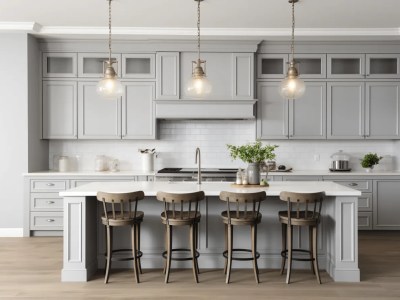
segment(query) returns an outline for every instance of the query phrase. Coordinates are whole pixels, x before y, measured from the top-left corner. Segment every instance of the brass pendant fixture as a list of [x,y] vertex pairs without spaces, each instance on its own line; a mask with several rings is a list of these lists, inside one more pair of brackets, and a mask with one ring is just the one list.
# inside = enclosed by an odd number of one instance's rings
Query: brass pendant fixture
[[294,4],[300,0],[288,0],[292,5],[292,26],[291,49],[291,58],[288,69],[286,77],[280,84],[280,95],[285,99],[293,100],[301,97],[305,92],[305,85],[303,81],[299,77],[299,73],[296,67],[296,62],[294,58],[294,33],[295,25],[294,8]]
[[115,100],[119,97],[123,95],[124,91],[124,87],[118,79],[117,73],[112,65],[117,63],[116,59],[112,59],[111,44],[111,2],[114,0],[107,0],[109,3],[109,36],[108,40],[109,52],[109,56],[108,60],[104,61],[103,64],[104,71],[104,75],[103,79],[98,82],[96,89],[97,93],[104,98]]
[[197,44],[198,52],[197,50],[198,57],[196,61],[192,61],[192,76],[189,81],[186,88],[187,95],[194,98],[201,98],[206,96],[210,94],[212,89],[211,83],[209,81],[206,76],[205,70],[206,70],[206,60],[201,60],[200,55],[200,3],[204,0],[193,0],[198,2],[197,11],[197,15],[198,19],[197,24]]

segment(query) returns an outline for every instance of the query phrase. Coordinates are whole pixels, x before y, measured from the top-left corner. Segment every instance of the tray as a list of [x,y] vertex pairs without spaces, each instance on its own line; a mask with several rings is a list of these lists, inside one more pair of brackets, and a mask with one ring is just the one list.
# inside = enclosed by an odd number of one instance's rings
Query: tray
[[247,185],[232,183],[231,185],[232,187],[243,188],[256,188],[265,187],[265,188],[269,187],[269,184],[268,183],[265,185],[248,184]]
[[270,170],[267,172],[291,172],[292,170],[292,168],[287,168],[289,169],[281,170],[276,169],[274,170]]
[[351,168],[347,169],[341,169],[343,170],[329,168],[330,171],[333,172],[350,172],[351,170]]

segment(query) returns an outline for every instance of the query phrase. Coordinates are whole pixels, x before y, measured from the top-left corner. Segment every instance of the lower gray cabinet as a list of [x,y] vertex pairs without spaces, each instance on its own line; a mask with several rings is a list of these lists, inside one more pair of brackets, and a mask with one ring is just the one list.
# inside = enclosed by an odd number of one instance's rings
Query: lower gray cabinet
[[390,230],[400,230],[400,220],[399,216],[400,208],[400,180],[374,180],[374,184],[373,191],[374,189],[373,204],[373,229]]

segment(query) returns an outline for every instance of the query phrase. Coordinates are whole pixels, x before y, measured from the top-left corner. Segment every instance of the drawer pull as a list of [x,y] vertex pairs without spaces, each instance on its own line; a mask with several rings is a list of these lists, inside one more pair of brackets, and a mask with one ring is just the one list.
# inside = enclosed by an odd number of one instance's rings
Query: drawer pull
[[50,186],[54,186],[54,183],[48,183],[45,185]]
[[349,183],[349,186],[358,186],[358,183]]
[[47,204],[54,204],[56,202],[52,201],[47,201]]
[[47,219],[47,222],[54,222],[56,220],[52,219]]

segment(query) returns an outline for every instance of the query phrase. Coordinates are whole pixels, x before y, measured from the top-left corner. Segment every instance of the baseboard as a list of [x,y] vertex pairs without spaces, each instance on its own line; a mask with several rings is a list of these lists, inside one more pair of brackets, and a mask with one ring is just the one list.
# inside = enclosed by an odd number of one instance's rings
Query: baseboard
[[23,228],[0,228],[0,237],[23,237]]

